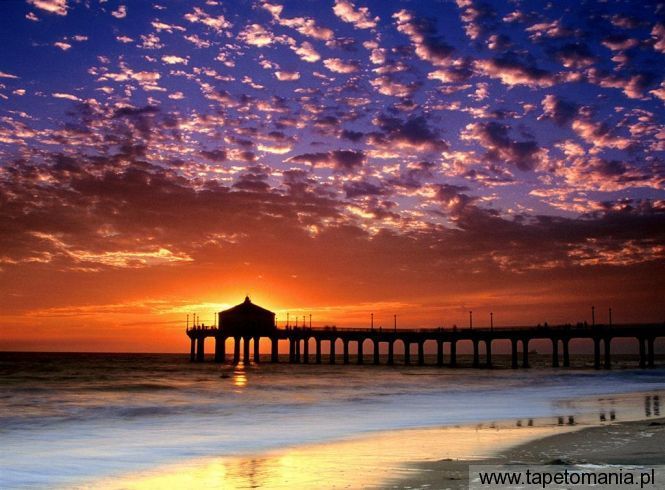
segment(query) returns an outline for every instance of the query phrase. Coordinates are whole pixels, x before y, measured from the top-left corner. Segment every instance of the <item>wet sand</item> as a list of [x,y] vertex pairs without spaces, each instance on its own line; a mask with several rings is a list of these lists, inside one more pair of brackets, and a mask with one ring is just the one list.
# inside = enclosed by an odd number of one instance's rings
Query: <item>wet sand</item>
[[470,464],[480,465],[536,464],[559,465],[578,465],[582,464],[642,466],[651,467],[665,467],[665,453],[663,446],[665,439],[665,418],[638,421],[613,423],[601,426],[589,427],[535,439],[520,445],[497,452],[495,456],[478,460],[445,459],[434,462],[407,464],[411,471],[409,477],[387,483],[385,488],[404,489],[468,489],[468,469]]
[[472,455],[482,458],[490,457],[495,450],[505,450],[522,442],[573,429],[566,427],[544,426],[522,427],[483,424],[485,425],[401,430],[368,434],[330,442],[287,447],[277,451],[228,457],[202,458],[123,476],[83,483],[80,487],[110,490],[129,489],[204,488],[244,489],[249,488],[281,489],[302,488],[364,488],[386,488],[386,484],[396,478],[407,478],[422,471],[418,468],[404,464],[405,459],[422,462],[433,462],[441,456],[460,460]]
[[561,416],[536,419],[515,419],[469,425],[371,432],[327,442],[289,445],[265,452],[196,458],[130,473],[111,475],[105,478],[82,482],[76,488],[114,489],[213,488],[237,489],[244,488],[287,489],[295,488],[406,489],[468,489],[468,465],[547,464],[551,465],[598,464],[665,466],[665,454],[662,450],[662,442],[665,438],[665,421],[660,414],[660,400],[665,398],[665,392],[639,392],[600,397],[590,397],[577,400],[562,400],[556,407]]
[[[613,423],[601,426],[535,426],[523,427],[491,425],[394,431],[329,443],[286,448],[280,451],[234,457],[206,458],[81,485],[80,488],[115,489],[216,488],[234,489],[244,488],[288,489],[292,488],[407,489],[468,489],[468,465],[547,464],[561,465],[590,463],[626,465],[665,466],[665,454],[661,448],[665,439],[665,419],[653,419],[644,421]],[[413,459],[411,464],[403,462],[406,455]]]

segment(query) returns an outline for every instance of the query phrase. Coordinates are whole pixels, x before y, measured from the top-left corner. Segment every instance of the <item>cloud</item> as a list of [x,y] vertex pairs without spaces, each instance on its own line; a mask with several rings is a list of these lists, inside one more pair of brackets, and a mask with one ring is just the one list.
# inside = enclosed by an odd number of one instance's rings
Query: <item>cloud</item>
[[196,34],[192,34],[184,37],[184,39],[193,44],[198,48],[209,48],[213,44],[209,41],[201,38],[197,35]]
[[433,21],[426,19],[416,19],[411,12],[403,9],[393,15],[397,23],[397,30],[405,34],[410,40],[414,46],[416,55],[421,59],[430,62],[435,65],[447,65],[451,58],[454,49],[441,38],[438,34]]
[[472,205],[478,199],[469,196],[463,192],[469,190],[469,188],[465,186],[459,186],[448,184],[439,184],[433,186],[435,193],[433,197],[435,200],[442,204],[447,213],[451,215],[455,219],[461,216],[465,211],[467,207]]
[[572,31],[562,26],[560,20],[556,20],[549,22],[539,22],[525,29],[526,31],[530,33],[530,40],[537,41],[544,37],[553,38],[567,37],[573,35]]
[[182,64],[187,65],[189,60],[187,59],[189,58],[184,58],[179,56],[171,55],[165,55],[161,57],[161,59],[164,63],[171,65],[176,64]]
[[389,150],[410,150],[418,152],[440,152],[448,149],[448,144],[442,140],[435,130],[428,125],[427,120],[424,116],[415,116],[405,120],[394,117],[383,115],[379,115],[373,122],[380,130],[380,132],[370,133],[368,139],[368,143],[377,147]]
[[45,11],[51,13],[63,16],[67,16],[68,4],[67,0],[28,0],[28,3],[35,7]]
[[639,27],[641,21],[637,18],[629,15],[623,14],[616,14],[611,17],[611,23],[615,26],[620,27],[626,29],[633,29]]
[[54,257],[58,254],[64,255],[71,259],[76,263],[80,263],[84,266],[102,266],[122,268],[136,268],[181,262],[191,262],[193,259],[185,254],[175,254],[171,251],[165,248],[161,248],[143,251],[111,251],[97,252],[81,249],[75,249],[71,245],[67,244],[55,235],[39,232],[34,232],[33,236],[39,240],[50,242],[55,250]]
[[272,4],[268,2],[263,2],[262,7],[270,12],[276,22],[280,25],[286,27],[293,28],[301,34],[318,40],[329,41],[333,39],[334,35],[333,31],[329,28],[318,26],[315,20],[310,18],[305,17],[285,18],[281,16],[283,10],[283,6],[278,4]]
[[477,40],[487,28],[488,25],[492,25],[496,17],[496,13],[491,6],[484,2],[480,3],[472,0],[456,0],[457,5],[462,11],[460,16],[463,23],[465,32],[468,37],[473,40]]
[[394,77],[387,75],[376,78],[370,81],[370,84],[380,93],[384,95],[399,97],[411,97],[414,93],[421,85],[416,82],[406,83],[398,81]]
[[589,48],[586,44],[578,43],[568,43],[559,48],[554,51],[555,58],[559,60],[564,67],[577,69],[586,67],[591,65],[596,61],[596,57],[591,52]]
[[65,93],[56,93],[58,92],[50,94],[55,98],[66,99],[74,101],[80,101],[81,99],[73,95]]
[[147,34],[149,35],[141,35],[140,37],[142,41],[139,47],[142,49],[146,49],[150,50],[155,49],[160,49],[164,47],[164,44],[160,42],[160,38],[152,33]]
[[260,143],[256,146],[258,150],[268,153],[277,154],[285,154],[291,152],[293,148],[292,144],[288,143],[276,143],[270,144]]
[[339,58],[330,58],[323,61],[324,66],[333,72],[338,73],[349,74],[358,71],[358,63],[354,62],[345,61]]
[[615,33],[606,37],[602,42],[604,46],[613,51],[623,51],[634,47],[638,45],[638,40],[630,37],[622,33]]
[[347,199],[353,199],[358,197],[373,196],[379,196],[386,193],[382,186],[365,181],[352,181],[344,184],[343,188]]
[[59,42],[54,42],[53,45],[54,46],[64,51],[70,50],[69,49],[73,46],[70,44],[65,42],[57,41]]
[[299,79],[300,79],[300,73],[296,71],[295,72],[283,71],[276,71],[275,74],[276,78],[281,81],[295,81]]
[[317,51],[314,48],[310,42],[304,41],[300,47],[290,46],[300,58],[304,61],[311,63],[318,61],[321,57]]
[[305,163],[316,167],[331,168],[341,172],[347,173],[361,166],[364,162],[366,158],[364,152],[353,150],[333,150],[335,151],[312,153],[308,153],[297,155],[288,159],[287,162],[294,163]]
[[97,264],[114,267],[127,268],[145,267],[166,264],[170,264],[182,262],[190,262],[194,259],[184,254],[175,254],[171,251],[164,248],[144,252],[122,251],[97,253],[93,253],[85,251],[74,251],[69,253],[77,262]]
[[250,45],[261,47],[267,46],[275,42],[275,38],[271,32],[267,31],[264,27],[259,24],[250,24],[239,34],[238,39]]
[[551,94],[549,94],[542,100],[543,114],[539,119],[551,119],[560,126],[563,126],[573,120],[577,115],[579,107],[578,105],[561,99]]
[[665,102],[665,82],[662,82],[659,88],[650,91],[651,94]]
[[391,184],[409,189],[419,189],[435,178],[435,173],[436,165],[430,162],[424,161],[408,163],[400,173],[399,177],[390,179]]
[[631,99],[641,99],[645,97],[645,92],[659,80],[657,76],[652,70],[646,70],[638,72],[632,72],[629,76],[613,74],[609,74],[591,67],[588,71],[588,78],[591,83],[595,83],[602,87],[621,89],[626,96]]
[[268,167],[260,165],[256,165],[249,167],[245,170],[234,184],[233,187],[240,190],[245,191],[259,193],[266,193],[269,191],[270,187],[267,182],[270,170]]
[[223,15],[216,16],[212,16],[198,7],[194,7],[192,12],[185,14],[184,18],[192,23],[200,23],[212,29],[217,32],[220,32],[226,29],[230,29],[233,25],[228,21],[227,21]]
[[127,13],[127,10],[125,5],[119,5],[117,9],[116,10],[111,12],[112,16],[118,19],[122,19],[126,17]]
[[365,7],[361,7],[356,9],[353,3],[347,0],[335,0],[333,11],[339,18],[345,22],[353,24],[355,28],[362,29],[369,29],[375,27],[379,17],[372,19],[368,9]]
[[586,142],[594,146],[602,148],[611,148],[623,150],[628,149],[632,144],[631,140],[617,135],[612,131],[610,126],[601,122],[596,122],[584,117],[581,117],[574,120],[572,125],[573,130]]
[[513,57],[503,57],[484,60],[476,60],[474,63],[475,68],[481,74],[493,78],[500,79],[502,83],[508,86],[525,85],[535,88],[549,87],[555,84],[555,77],[547,71],[530,64],[526,64]]
[[613,240],[607,240],[589,239],[584,243],[579,245],[569,251],[568,256],[577,264],[584,267],[607,265],[624,267],[647,262],[655,262],[665,260],[665,246],[648,240],[630,240],[619,243]]
[[370,60],[373,64],[380,65],[385,63],[387,59],[386,50],[381,48],[372,48],[370,55]]
[[362,140],[365,135],[365,134],[361,132],[344,129],[341,133],[340,136],[345,139],[347,139],[354,142],[358,142]]
[[566,183],[570,188],[584,192],[591,190],[606,192],[617,192],[634,186],[649,187],[656,189],[662,188],[665,183],[665,171],[645,172],[629,162],[595,156],[579,155],[573,155],[568,157],[563,165],[556,169],[556,174],[564,178]]
[[176,25],[167,24],[158,20],[155,20],[151,22],[152,27],[158,32],[165,31],[169,33],[173,33],[175,31],[179,31],[183,32],[187,30],[184,27]]
[[[351,266],[361,260],[376,278],[374,294],[406,294],[383,289],[398,281],[403,291],[439,291],[446,301],[460,298],[458,289],[474,289],[472,277],[493,277],[502,284],[494,291],[569,289],[568,278],[591,266],[599,279],[585,283],[606,286],[610,266],[636,291],[663,289],[645,288],[637,269],[662,265],[663,213],[654,210],[665,186],[665,133],[661,115],[665,93],[660,58],[664,29],[650,5],[635,4],[624,16],[607,6],[553,4],[545,9],[502,5],[499,16],[485,0],[448,3],[429,18],[427,6],[397,7],[377,20],[371,4],[362,0],[337,0],[319,9],[312,1],[301,5],[258,2],[253,9],[211,2],[178,10],[155,8],[137,9],[120,0],[113,2],[65,2],[67,18],[26,4],[19,18],[29,27],[59,25],[51,38],[33,40],[28,30],[14,26],[18,54],[36,65],[29,73],[8,63],[1,67],[0,100],[9,104],[0,121],[0,229],[0,270],[6,290],[28,297],[35,288],[34,302],[53,301],[58,287],[39,297],[39,278],[94,276],[98,284],[123,280],[116,294],[140,294],[137,284],[165,284],[194,269],[208,275],[206,264],[237,264],[198,283],[202,291],[221,278],[233,285],[238,277],[275,286],[280,277],[300,276],[290,287],[337,287],[362,279]],[[98,17],[114,25],[106,37],[80,27]],[[85,65],[51,64],[54,54],[85,56]],[[637,198],[630,206],[647,208],[636,200],[651,198],[652,211],[623,210],[626,195]],[[117,16],[127,4],[134,23],[148,28],[137,32]],[[318,268],[325,285],[312,286],[303,270]],[[54,41],[71,45],[66,54],[52,51]],[[91,36],[83,51],[75,41],[82,33]],[[32,10],[42,21],[35,25],[22,17]],[[265,249],[282,260],[268,261]]]
[[443,68],[440,68],[428,74],[428,79],[434,80],[438,80],[444,83],[455,84],[460,84],[468,80],[473,74],[472,67],[469,60],[458,60],[451,63],[451,65]]
[[[267,182],[271,171],[269,167],[257,165],[246,168],[235,180],[233,193],[210,180],[207,188],[196,190],[190,181],[173,171],[144,163],[145,154],[133,153],[133,162],[121,168],[111,159],[92,161],[82,157],[76,159],[55,155],[52,163],[41,168],[38,172],[49,185],[34,187],[31,178],[37,168],[32,166],[11,167],[0,181],[1,201],[0,223],[12,224],[13,234],[1,238],[4,264],[38,260],[43,263],[52,262],[58,267],[104,266],[115,267],[146,267],[169,263],[182,263],[192,261],[191,242],[185,237],[196,230],[207,229],[225,214],[240,227],[247,216],[270,215],[279,211],[281,206],[291,207],[280,193],[273,192]],[[156,115],[155,109],[147,107],[132,109],[118,109],[114,119],[121,123],[137,122],[147,115]],[[355,166],[352,156],[343,151],[330,157],[341,166]],[[225,151],[214,150],[204,155],[217,163],[228,155]],[[81,220],[76,217],[89,212],[91,219]],[[315,198],[310,201],[310,211],[315,211]],[[246,192],[259,194],[249,198]],[[139,134],[133,141],[141,141]],[[58,216],[57,220],[46,216]]]
[[486,158],[491,161],[504,162],[514,166],[523,171],[531,171],[546,161],[547,155],[547,150],[540,147],[535,140],[517,141],[509,137],[510,126],[494,121],[485,123],[472,123],[467,126],[462,136],[462,140],[476,141],[487,150]]
[[120,68],[120,72],[106,72],[98,78],[98,81],[105,81],[124,82],[132,80],[137,82],[144,90],[151,90],[160,89],[158,82],[161,78],[161,74],[156,71],[134,71],[125,64],[121,64]]
[[203,150],[199,153],[207,159],[213,161],[223,161],[227,160],[227,151],[222,149],[217,149],[213,150]]
[[661,23],[656,23],[652,29],[651,34],[654,41],[653,48],[657,51],[661,53],[665,54],[665,24]]

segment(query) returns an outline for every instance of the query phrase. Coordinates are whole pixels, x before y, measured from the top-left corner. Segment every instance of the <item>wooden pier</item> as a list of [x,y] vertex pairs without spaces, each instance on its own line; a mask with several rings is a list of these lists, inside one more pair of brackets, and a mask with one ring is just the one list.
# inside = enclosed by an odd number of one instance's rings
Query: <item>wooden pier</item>
[[[590,339],[593,343],[595,369],[611,368],[611,346],[613,339],[636,338],[639,345],[639,364],[641,368],[655,367],[655,338],[665,337],[665,324],[580,325],[486,328],[371,329],[307,328],[277,328],[274,322],[274,313],[252,304],[247,297],[244,303],[219,314],[219,327],[194,326],[185,330],[190,339],[190,360],[203,363],[205,352],[205,340],[212,337],[215,341],[214,362],[226,362],[226,339],[233,338],[233,363],[259,361],[259,340],[266,337],[271,343],[271,362],[279,362],[278,344],[281,339],[289,342],[289,363],[322,363],[323,346],[328,343],[328,362],[334,364],[339,361],[336,346],[338,339],[342,345],[342,363],[365,363],[363,344],[369,339],[373,349],[372,364],[380,364],[380,344],[387,344],[387,365],[395,364],[395,344],[402,342],[404,349],[403,364],[425,365],[425,341],[436,342],[436,366],[457,367],[457,344],[462,341],[471,341],[473,348],[473,367],[492,367],[492,342],[502,340],[511,341],[511,368],[529,368],[529,342],[545,339],[551,342],[551,367],[570,367],[569,343],[575,339]],[[355,359],[351,358],[349,346],[355,342],[357,346]],[[410,351],[413,344],[417,345],[417,356],[412,361]],[[314,340],[314,352],[309,353],[310,339]],[[480,355],[481,343],[485,346],[484,360]],[[250,341],[253,341],[253,352],[250,352]],[[447,355],[444,359],[444,348],[447,344]]]

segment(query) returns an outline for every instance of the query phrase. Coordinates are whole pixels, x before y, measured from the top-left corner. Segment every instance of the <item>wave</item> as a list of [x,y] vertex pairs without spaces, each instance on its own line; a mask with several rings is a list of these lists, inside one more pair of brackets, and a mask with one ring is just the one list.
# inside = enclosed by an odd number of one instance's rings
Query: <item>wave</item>
[[85,387],[84,389],[95,391],[102,391],[135,392],[154,391],[177,390],[180,388],[171,384],[151,382],[141,382],[137,383],[119,383]]

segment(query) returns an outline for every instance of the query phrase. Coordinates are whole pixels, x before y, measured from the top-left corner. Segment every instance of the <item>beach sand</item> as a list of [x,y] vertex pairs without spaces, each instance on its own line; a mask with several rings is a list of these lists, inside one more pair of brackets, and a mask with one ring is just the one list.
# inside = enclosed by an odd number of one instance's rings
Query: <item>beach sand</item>
[[665,468],[665,453],[662,449],[665,432],[665,420],[660,415],[660,401],[665,395],[659,392],[649,392],[586,398],[560,402],[557,409],[563,416],[534,419],[518,419],[454,426],[370,432],[327,442],[289,445],[265,452],[196,458],[81,483],[78,488],[115,489],[216,488],[234,489],[245,488],[283,489],[299,488],[399,489],[451,489],[468,488],[469,465],[572,465],[595,464],[632,465]]
[[[665,454],[661,448],[665,437],[665,419],[651,419],[645,421],[613,423],[601,426],[535,426],[523,427],[491,425],[394,431],[329,443],[288,448],[275,452],[234,457],[206,458],[95,482],[92,486],[105,489],[222,488],[257,488],[276,489],[299,488],[446,489],[468,489],[468,465],[545,464],[581,464],[585,463],[652,466],[665,465]],[[412,462],[405,462],[404,457],[410,457]]]
[[423,469],[405,463],[406,459],[422,462],[432,462],[441,457],[461,460],[471,455],[488,459],[496,450],[505,450],[522,442],[573,429],[568,427],[543,426],[517,427],[513,424],[507,425],[483,424],[468,426],[400,430],[367,434],[335,441],[289,447],[263,453],[223,457],[201,458],[137,473],[82,484],[80,488],[113,489],[211,488],[237,489],[245,488],[288,489],[295,488],[382,488],[395,477],[408,478],[413,474],[419,474]]
[[450,459],[406,465],[412,470],[407,478],[397,479],[385,485],[385,488],[400,489],[468,489],[468,469],[470,464],[477,465],[541,464],[554,465],[615,465],[657,467],[665,467],[665,451],[663,447],[665,439],[665,418],[647,420],[615,423],[601,426],[589,427],[539,438],[499,452],[493,457],[478,460]]

